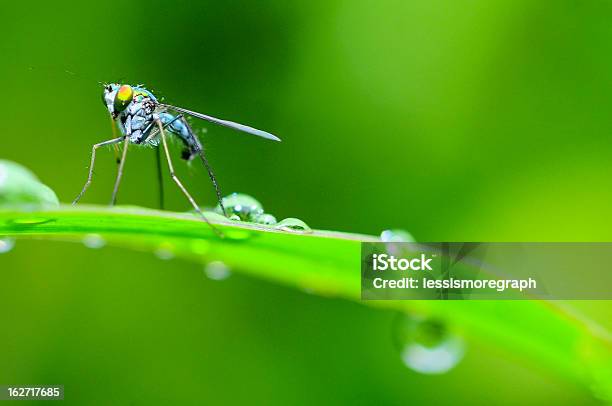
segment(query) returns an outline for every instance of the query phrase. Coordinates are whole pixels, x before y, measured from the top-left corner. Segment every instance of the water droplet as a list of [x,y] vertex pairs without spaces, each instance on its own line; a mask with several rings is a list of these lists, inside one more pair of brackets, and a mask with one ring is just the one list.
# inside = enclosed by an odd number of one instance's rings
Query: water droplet
[[297,232],[306,233],[311,233],[312,229],[304,222],[302,220],[295,218],[286,218],[276,224],[275,229],[285,231]]
[[4,237],[0,238],[0,254],[6,253],[10,251],[14,248],[15,244],[15,239],[13,238],[7,237]]
[[236,215],[237,214],[233,214],[229,216],[229,219],[233,221],[241,221],[241,220],[240,216]]
[[277,222],[276,218],[273,215],[265,213],[255,218],[255,222],[259,224],[266,225],[275,225]]
[[102,236],[98,234],[87,234],[83,239],[83,244],[88,248],[94,249],[98,249],[104,247],[106,244],[106,242]]
[[425,374],[443,374],[455,367],[462,360],[464,353],[464,344],[463,340],[449,331],[447,325],[438,320],[432,319],[412,318],[403,315],[396,330],[402,362],[409,368],[417,372]]
[[160,259],[164,260],[168,260],[173,259],[175,255],[173,251],[173,245],[169,243],[161,243],[154,252],[155,255]]
[[[237,215],[241,221],[252,221],[256,218],[264,213],[262,205],[253,197],[245,194],[237,193],[233,193],[221,199],[228,215],[228,216]],[[215,208],[215,212],[222,214],[221,206],[218,204]]]
[[231,274],[230,270],[226,264],[220,261],[212,261],[205,266],[204,271],[207,277],[213,280],[223,280],[228,278]]
[[4,160],[0,160],[0,207],[11,208],[18,208],[31,210],[38,209],[42,207],[55,207],[59,206],[59,202],[53,190],[41,183],[33,173],[24,167],[16,163]]
[[382,242],[415,242],[414,237],[408,232],[404,230],[400,229],[392,229],[388,230],[385,230],[382,232],[380,237]]

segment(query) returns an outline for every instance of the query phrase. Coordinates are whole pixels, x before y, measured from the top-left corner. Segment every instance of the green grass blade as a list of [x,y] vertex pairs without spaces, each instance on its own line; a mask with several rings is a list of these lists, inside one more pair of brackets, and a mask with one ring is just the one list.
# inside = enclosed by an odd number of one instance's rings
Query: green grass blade
[[[54,210],[27,212],[16,210],[0,211],[0,235],[80,241],[88,234],[99,234],[111,245],[147,251],[168,250],[176,256],[204,263],[213,260],[221,260],[233,270],[321,295],[360,301],[360,241],[378,241],[372,236],[316,230],[308,234],[275,231],[269,227],[227,221],[211,212],[209,216],[226,237],[221,239],[204,223],[194,215],[135,208],[107,208],[92,206],[64,206]],[[461,327],[466,335],[505,348],[508,352],[594,388],[598,394],[612,400],[612,341],[609,333],[593,323],[583,319],[560,302],[533,301],[363,301],[367,305],[438,317]]]

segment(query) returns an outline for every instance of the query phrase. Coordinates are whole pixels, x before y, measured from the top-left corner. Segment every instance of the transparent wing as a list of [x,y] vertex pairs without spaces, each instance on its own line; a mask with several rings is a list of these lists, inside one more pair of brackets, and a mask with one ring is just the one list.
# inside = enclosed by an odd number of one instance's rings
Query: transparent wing
[[254,135],[264,138],[276,141],[282,141],[277,137],[270,133],[237,123],[230,121],[219,119],[214,117],[178,107],[166,104],[160,104],[160,106],[164,108],[173,110],[177,112],[185,114],[217,124],[223,126],[227,127]]

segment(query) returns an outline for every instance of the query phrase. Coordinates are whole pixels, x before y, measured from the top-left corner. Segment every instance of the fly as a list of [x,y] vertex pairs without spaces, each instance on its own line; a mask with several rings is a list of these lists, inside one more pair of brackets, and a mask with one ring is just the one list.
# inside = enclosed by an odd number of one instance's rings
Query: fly
[[101,147],[123,143],[122,155],[119,161],[118,171],[110,204],[114,205],[121,180],[129,144],[155,146],[162,145],[171,177],[196,211],[211,227],[216,230],[208,220],[196,202],[175,174],[173,164],[168,149],[166,132],[179,138],[184,147],[182,154],[182,159],[191,160],[198,156],[202,161],[214,186],[218,201],[225,215],[220,190],[212,169],[207,160],[203,146],[186,120],[184,116],[190,116],[264,138],[276,141],[281,141],[278,137],[270,133],[230,121],[220,119],[183,108],[159,102],[153,93],[141,86],[135,86],[115,83],[104,85],[103,95],[103,101],[112,119],[118,124],[122,136],[98,143],[92,146],[91,160],[87,180],[81,191],[72,203],[77,204],[91,183],[94,169],[96,150]]

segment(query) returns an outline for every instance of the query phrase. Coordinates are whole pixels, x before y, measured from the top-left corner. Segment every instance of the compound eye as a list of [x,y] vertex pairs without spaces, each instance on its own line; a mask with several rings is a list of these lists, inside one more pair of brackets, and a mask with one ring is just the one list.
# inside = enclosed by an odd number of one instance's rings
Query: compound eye
[[115,96],[114,102],[114,106],[115,110],[119,112],[124,110],[127,106],[133,99],[133,91],[130,85],[122,85],[118,90]]

